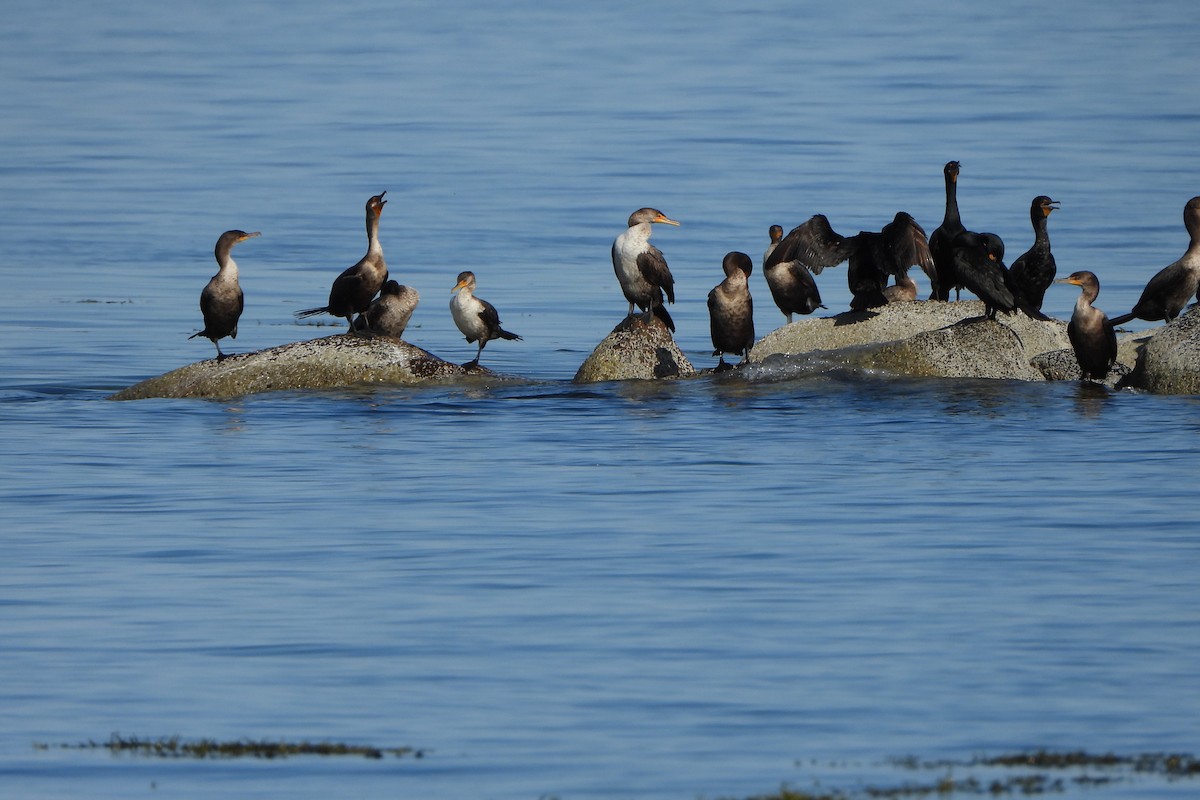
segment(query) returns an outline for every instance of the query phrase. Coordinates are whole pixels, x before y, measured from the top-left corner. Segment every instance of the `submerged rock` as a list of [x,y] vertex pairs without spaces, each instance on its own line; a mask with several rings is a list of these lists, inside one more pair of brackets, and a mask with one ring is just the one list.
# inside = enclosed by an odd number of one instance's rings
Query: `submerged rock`
[[415,384],[489,371],[479,368],[468,369],[445,361],[418,347],[391,337],[340,334],[318,339],[288,344],[260,351],[198,362],[146,380],[112,395],[110,399],[123,400],[154,398],[194,398],[227,399],[260,392],[302,389],[330,389],[370,383]]
[[625,318],[595,349],[579,368],[574,378],[575,383],[584,383],[617,380],[675,378],[696,375],[696,370],[679,348],[664,324],[656,317],[647,322],[639,315],[632,315]]

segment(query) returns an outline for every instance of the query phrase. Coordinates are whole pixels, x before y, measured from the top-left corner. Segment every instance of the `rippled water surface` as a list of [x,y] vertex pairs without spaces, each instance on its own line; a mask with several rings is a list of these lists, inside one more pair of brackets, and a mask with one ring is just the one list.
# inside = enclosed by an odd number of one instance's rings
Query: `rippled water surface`
[[[1040,748],[1124,753],[1200,751],[1200,656],[1197,398],[1114,393],[1080,385],[902,379],[774,366],[677,383],[573,386],[575,369],[625,312],[607,251],[632,209],[652,204],[684,224],[655,234],[677,277],[677,340],[696,366],[711,366],[705,298],[729,249],[761,254],[770,223],[792,226],[821,211],[841,233],[877,228],[903,207],[931,231],[943,214],[941,165],[958,158],[963,220],[1003,234],[1014,256],[1029,243],[1028,201],[1045,193],[1063,203],[1049,223],[1060,270],[1093,269],[1104,283],[1099,305],[1115,314],[1130,307],[1147,279],[1186,248],[1180,212],[1197,185],[1196,18],[1177,4],[859,4],[388,4],[151,4],[13,3],[0,39],[0,468],[0,795],[31,798],[226,797],[746,798],[790,785],[846,788],[920,781],[890,758],[960,759]],[[483,363],[525,381],[262,395],[231,401],[106,401],[113,390],[212,354],[195,305],[223,229],[262,230],[236,250],[248,303],[232,353],[332,333],[337,323],[297,325],[291,312],[323,301],[333,275],[362,256],[364,200],[386,188],[382,241],[393,276],[423,293],[407,339],[449,360],[471,358],[446,309],[455,274],[468,268],[521,342],[493,342]],[[112,735],[335,742],[420,748],[422,759],[162,760],[56,747]],[[1067,796],[1192,797],[1197,785],[1140,776]],[[819,278],[831,312],[849,302],[840,267]],[[783,322],[755,272],[759,335]],[[1077,290],[1055,286],[1045,308],[1066,318]]]

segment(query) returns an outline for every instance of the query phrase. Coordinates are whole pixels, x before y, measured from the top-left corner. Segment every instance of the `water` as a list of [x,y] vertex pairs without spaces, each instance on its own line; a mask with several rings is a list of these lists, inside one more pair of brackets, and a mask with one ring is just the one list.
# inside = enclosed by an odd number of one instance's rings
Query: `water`
[[[799,6],[787,3],[655,5],[380,4],[343,4],[12,4],[0,47],[0,275],[0,425],[4,442],[0,491],[0,794],[17,797],[488,797],[745,797],[791,786],[897,785],[914,777],[889,758],[955,759],[1042,747],[1125,753],[1200,750],[1195,511],[1198,399],[1099,392],[1073,384],[905,380],[774,367],[686,383],[571,386],[574,370],[624,313],[607,250],[631,210],[653,204],[684,224],[655,234],[677,277],[677,341],[697,366],[710,365],[705,298],[729,249],[761,254],[769,227],[825,213],[839,232],[876,228],[903,207],[931,231],[942,217],[942,164],[960,159],[963,221],[1002,233],[1015,257],[1029,243],[1028,201],[1043,192],[1063,203],[1049,225],[1061,272],[1092,268],[1111,314],[1130,308],[1148,277],[1183,252],[1182,205],[1196,193],[1195,17],[1169,1],[1108,8],[1085,4]],[[109,392],[211,354],[195,304],[223,229],[263,230],[236,251],[248,304],[234,353],[337,331],[293,322],[292,311],[323,301],[331,278],[363,253],[362,203],[386,188],[381,239],[394,277],[422,291],[409,340],[451,360],[471,358],[446,309],[455,274],[468,267],[521,342],[493,342],[483,363],[530,380],[513,384],[283,393],[226,402],[107,402]],[[342,741],[424,749],[421,760],[164,761],[52,747],[121,735]],[[1113,791],[1066,789],[1077,796],[1187,797],[1195,785],[1137,777]],[[849,303],[841,267],[819,278],[831,310]],[[759,335],[782,322],[756,272]],[[1077,290],[1054,287],[1046,311],[1065,318]]]

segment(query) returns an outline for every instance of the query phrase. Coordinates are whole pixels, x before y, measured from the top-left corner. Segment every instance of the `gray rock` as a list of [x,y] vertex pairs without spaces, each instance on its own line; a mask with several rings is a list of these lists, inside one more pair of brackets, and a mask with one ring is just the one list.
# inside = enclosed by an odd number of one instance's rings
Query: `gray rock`
[[676,378],[695,375],[696,370],[679,348],[664,324],[655,317],[648,324],[641,315],[632,315],[625,318],[595,349],[579,368],[574,378],[576,383],[585,383],[618,380]]
[[1139,336],[1140,354],[1136,368],[1119,384],[1161,394],[1200,394],[1200,307],[1195,306],[1169,324],[1144,332]]
[[219,361],[214,359],[198,362],[141,382],[110,396],[115,400],[158,398],[196,398],[227,399],[260,392],[302,389],[327,389],[373,383],[414,384],[453,378],[470,374],[493,374],[481,368],[468,369],[439,359],[422,349],[397,339],[383,336],[368,337],[340,334],[318,339],[288,344],[252,353],[233,355]]
[[[1073,350],[1068,348],[1045,352],[1034,357],[1031,362],[1033,366],[1041,371],[1046,380],[1054,381],[1058,380],[1079,381],[1085,380]],[[1110,388],[1115,388],[1122,379],[1132,371],[1129,365],[1118,360],[1110,373],[1102,383]],[[1135,353],[1129,350],[1126,354],[1132,364],[1135,359]],[[1119,347],[1117,359],[1121,359],[1121,352]]]

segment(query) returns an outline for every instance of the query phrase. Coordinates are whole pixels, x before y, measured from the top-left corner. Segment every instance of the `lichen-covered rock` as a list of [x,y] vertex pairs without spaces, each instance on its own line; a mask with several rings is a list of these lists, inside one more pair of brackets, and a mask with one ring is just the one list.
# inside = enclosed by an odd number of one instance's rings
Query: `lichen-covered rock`
[[337,388],[372,383],[417,384],[487,371],[479,369],[468,369],[442,360],[420,348],[392,337],[340,334],[314,340],[292,343],[260,351],[198,362],[146,380],[112,395],[110,399],[121,400],[156,398],[195,398],[226,399],[256,393],[281,390]]
[[579,368],[574,378],[576,383],[585,383],[616,380],[678,378],[696,374],[696,370],[679,348],[664,324],[657,317],[646,323],[642,315],[631,315],[622,321],[595,349]]
[[1170,323],[1143,334],[1137,366],[1131,374],[1121,381],[1121,386],[1129,386],[1160,394],[1200,394],[1200,306],[1195,306]]
[[[1064,349],[1048,351],[1034,357],[1030,363],[1039,370],[1047,380],[1054,381],[1062,380],[1071,381],[1080,381],[1084,379],[1073,349]],[[1110,373],[1102,383],[1111,388],[1115,388],[1122,379],[1132,371],[1129,365],[1118,360]],[[1127,353],[1131,363],[1135,354],[1131,351]],[[1118,359],[1122,358],[1119,350]]]

